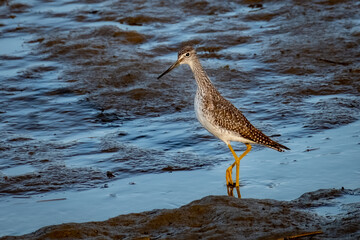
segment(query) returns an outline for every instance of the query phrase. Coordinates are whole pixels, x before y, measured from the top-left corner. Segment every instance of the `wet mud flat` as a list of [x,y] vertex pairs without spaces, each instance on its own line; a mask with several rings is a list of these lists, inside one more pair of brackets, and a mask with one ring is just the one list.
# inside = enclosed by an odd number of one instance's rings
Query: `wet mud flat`
[[[153,174],[209,168],[230,159],[227,149],[198,125],[193,115],[193,99],[195,84],[188,69],[175,70],[167,80],[158,81],[156,77],[172,63],[180,46],[186,44],[194,45],[211,78],[222,94],[238,105],[248,118],[268,134],[287,145],[298,155],[285,155],[280,164],[290,168],[293,164],[306,162],[307,158],[322,158],[333,161],[347,161],[354,170],[352,184],[359,182],[359,165],[352,164],[359,153],[356,147],[349,148],[345,145],[333,155],[326,139],[316,139],[317,133],[339,128],[358,121],[360,112],[360,56],[359,1],[322,0],[310,1],[243,1],[222,3],[215,1],[170,1],[171,8],[162,1],[138,1],[134,2],[112,1],[90,1],[68,2],[34,1],[0,1],[2,9],[0,26],[3,37],[26,37],[23,44],[32,49],[23,54],[2,54],[0,68],[15,73],[1,79],[0,110],[1,127],[0,152],[1,163],[0,194],[5,197],[23,197],[71,190],[78,191],[104,187],[116,180],[142,174]],[[307,194],[293,201],[242,199],[209,196],[174,210],[159,210],[116,217],[104,222],[74,223],[48,227],[17,239],[66,238],[165,238],[190,238],[221,236],[235,237],[241,235],[251,238],[279,238],[319,230],[324,233],[312,237],[316,239],[358,238],[358,208],[348,207],[349,211],[326,218],[301,211],[307,207],[316,207],[318,199],[325,207],[329,198],[354,194],[358,190],[327,190]],[[244,187],[254,187],[257,180],[267,190],[271,185],[274,191],[290,179],[280,179],[278,185],[260,177],[249,180],[243,174]],[[339,181],[351,175],[341,175],[344,169],[338,167],[329,177]],[[312,139],[301,146],[295,145],[304,138]],[[359,135],[355,132],[350,140],[357,142]],[[258,229],[251,223],[256,221],[264,228]],[[237,232],[233,223],[244,226]],[[19,170],[16,175],[9,174],[10,170]],[[305,182],[312,184],[313,176]],[[253,151],[272,151],[258,148]],[[319,157],[318,144],[322,153]],[[332,187],[324,183],[324,188]]]
[[[4,240],[21,239],[125,239],[298,239],[294,237],[305,239],[358,239],[360,235],[360,202],[337,205],[336,200],[350,196],[360,197],[360,189],[351,190],[347,189],[324,189],[313,192],[306,193],[297,199],[290,201],[280,201],[268,199],[241,199],[225,196],[207,196],[176,209],[165,209],[155,210],[118,216],[102,222],[70,223],[45,227],[26,235],[14,237],[8,236],[0,239]],[[312,210],[326,207],[340,208],[331,215],[318,215]]]
[[[200,131],[193,114],[192,106],[195,87],[188,70],[176,71],[171,75],[171,81],[159,81],[155,78],[173,61],[172,57],[182,44],[192,44],[197,48],[201,59],[206,63],[209,74],[221,92],[243,110],[252,122],[262,123],[260,128],[270,135],[280,135],[275,126],[298,127],[279,138],[285,144],[290,139],[348,124],[358,119],[360,103],[359,31],[356,1],[287,1],[283,2],[273,1],[259,4],[249,1],[234,3],[198,2],[194,3],[176,2],[170,10],[160,1],[154,4],[140,3],[135,15],[128,14],[133,4],[118,2],[106,2],[102,5],[96,1],[85,2],[67,13],[55,8],[64,6],[60,3],[50,10],[36,9],[39,5],[4,1],[2,19],[28,17],[34,10],[47,20],[33,25],[25,23],[14,26],[3,24],[3,33],[9,35],[20,34],[33,36],[26,43],[32,47],[30,62],[36,56],[40,65],[30,67],[9,78],[2,89],[4,93],[0,115],[4,124],[1,142],[1,155],[6,161],[3,168],[31,165],[39,174],[2,178],[4,193],[19,193],[34,192],[38,186],[41,192],[56,189],[65,189],[70,185],[83,189],[108,182],[106,172],[111,170],[117,178],[135,174],[165,172],[169,170],[192,170],[211,166],[227,159],[221,156],[210,160],[202,154],[209,152],[201,143],[209,139],[208,133]],[[181,125],[190,124],[189,130],[195,134],[185,134],[175,141],[171,137],[153,141],[161,144],[145,148],[135,144],[137,139],[160,136],[164,133],[155,131],[133,137],[131,129],[120,128],[124,123],[136,119],[157,118],[168,115],[166,121]],[[70,159],[75,160],[79,156],[97,155],[96,160],[89,162],[95,169],[82,166],[76,169],[60,161]],[[32,89],[32,85],[18,84],[25,82],[29,83],[41,78],[41,84],[48,81],[61,81],[61,87],[54,86],[44,90]],[[111,133],[94,137],[95,141],[78,141],[82,136],[71,137],[73,141],[66,140],[73,135],[97,130]],[[15,56],[3,55],[2,59],[10,64],[20,59]],[[56,186],[47,187],[48,182],[37,176],[47,176],[54,179]],[[45,23],[59,20],[67,23],[58,26]],[[218,156],[221,148],[216,146],[211,155]],[[186,34],[180,34],[172,29],[181,27]],[[49,79],[48,75],[58,74],[57,79]],[[11,111],[22,107],[25,113]],[[59,168],[65,177],[58,177]],[[190,76],[185,81],[183,71]],[[61,97],[66,104],[56,102]],[[182,150],[192,145],[192,151]],[[34,137],[40,133],[41,138]]]
[[[269,135],[278,136],[277,140],[289,145],[293,139],[349,124],[359,119],[360,91],[358,1],[271,1],[264,3],[249,1],[218,3],[214,1],[204,1],[192,3],[173,1],[170,8],[160,0],[153,3],[140,2],[134,14],[129,14],[135,3],[84,1],[77,4],[36,1],[28,2],[4,1],[2,5],[4,11],[0,18],[19,20],[23,17],[30,20],[0,25],[4,36],[27,36],[26,45],[32,48],[27,56],[1,55],[3,66],[19,70],[15,75],[4,79],[0,116],[2,122],[1,157],[5,160],[2,169],[30,166],[35,171],[18,176],[1,175],[2,193],[25,194],[73,188],[83,189],[99,186],[117,178],[124,178],[132,174],[157,173],[180,170],[191,170],[209,167],[229,159],[223,155],[223,148],[198,125],[193,114],[193,100],[195,85],[188,69],[175,70],[169,79],[159,81],[155,78],[173,62],[180,45],[191,44],[197,49],[206,69],[220,92],[242,110],[253,123]],[[144,121],[128,129],[122,126],[136,118]],[[152,124],[152,119],[164,119],[151,130],[143,128]],[[171,133],[175,126],[187,126],[187,131]],[[31,14],[36,13],[43,21],[31,22]],[[19,66],[35,60],[36,64],[23,69]],[[70,165],[81,158],[86,159],[83,164]],[[109,170],[116,178],[109,179],[105,176]],[[142,142],[154,142],[149,146],[142,146]],[[132,129],[141,129],[137,136]],[[89,134],[84,142],[84,132]],[[184,34],[175,29],[182,29]]]

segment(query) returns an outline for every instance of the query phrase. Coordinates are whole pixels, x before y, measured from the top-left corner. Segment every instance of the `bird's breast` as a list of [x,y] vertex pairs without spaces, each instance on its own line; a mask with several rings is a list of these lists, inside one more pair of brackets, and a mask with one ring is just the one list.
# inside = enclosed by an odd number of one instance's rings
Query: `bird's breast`
[[217,125],[214,116],[215,105],[214,104],[210,99],[206,99],[197,93],[195,98],[194,105],[196,116],[198,120],[202,125],[202,126],[215,136],[224,141],[224,142],[228,142],[224,139],[225,132],[226,130]]
[[206,129],[215,136],[227,144],[231,141],[237,141],[245,143],[254,143],[253,141],[242,136],[240,133],[242,130],[233,127],[236,126],[246,129],[246,120],[244,116],[243,119],[238,119],[232,114],[233,108],[231,108],[228,102],[224,100],[221,96],[214,95],[210,97],[208,95],[204,95],[198,91],[196,95],[194,103],[196,116],[198,120],[203,126]]

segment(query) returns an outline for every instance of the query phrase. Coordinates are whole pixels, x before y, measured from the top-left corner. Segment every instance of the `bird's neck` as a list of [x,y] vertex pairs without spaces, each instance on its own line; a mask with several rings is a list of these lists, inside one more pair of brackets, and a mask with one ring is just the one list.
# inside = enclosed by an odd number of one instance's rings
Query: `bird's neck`
[[192,71],[198,87],[198,91],[205,91],[210,88],[213,89],[215,88],[212,83],[202,66],[199,60],[197,59],[196,59],[190,64],[189,64]]

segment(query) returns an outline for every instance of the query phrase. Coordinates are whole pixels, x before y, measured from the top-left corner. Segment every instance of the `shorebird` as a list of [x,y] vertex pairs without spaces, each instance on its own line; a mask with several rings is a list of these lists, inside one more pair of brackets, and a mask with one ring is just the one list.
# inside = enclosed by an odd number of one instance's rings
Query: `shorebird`
[[[202,125],[206,129],[215,136],[224,142],[229,148],[235,159],[234,163],[227,168],[226,173],[226,183],[228,187],[236,187],[239,195],[239,168],[241,159],[251,151],[251,144],[260,144],[278,151],[290,150],[289,148],[274,141],[251,124],[248,119],[244,116],[240,110],[235,107],[232,103],[224,98],[218,91],[212,83],[201,64],[194,48],[190,46],[184,46],[178,53],[178,60],[157,78],[159,79],[181,64],[186,64],[190,66],[197,84],[197,89],[194,102],[195,112],[198,120]],[[247,148],[238,158],[230,143],[232,141],[241,142],[245,144]],[[235,165],[236,167],[236,180],[234,185],[232,177],[232,170]]]

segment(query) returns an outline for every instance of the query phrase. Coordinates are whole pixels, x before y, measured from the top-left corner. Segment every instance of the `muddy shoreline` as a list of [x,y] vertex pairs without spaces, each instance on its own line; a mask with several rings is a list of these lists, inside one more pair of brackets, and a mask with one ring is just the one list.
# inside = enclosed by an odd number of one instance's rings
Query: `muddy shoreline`
[[[360,202],[340,204],[336,200],[349,196],[355,196],[360,197],[360,189],[323,189],[313,192],[305,193],[297,199],[290,201],[280,201],[268,199],[241,199],[225,196],[208,196],[175,209],[165,209],[155,210],[118,216],[102,222],[70,223],[44,227],[32,233],[19,236],[7,236],[0,238],[2,240],[27,239],[31,240],[40,239],[240,239],[284,239],[305,234],[311,235],[300,239],[340,239],[358,239],[360,235]],[[323,207],[332,207],[341,209],[336,214],[323,216],[314,213],[314,209]]]
[[[1,42],[0,82],[0,207],[5,213],[0,218],[0,229],[9,229],[4,235],[22,234],[49,224],[73,221],[88,221],[109,218],[114,211],[102,209],[87,216],[89,210],[104,203],[114,209],[121,201],[126,207],[116,209],[116,213],[124,213],[131,203],[141,198],[150,200],[145,204],[147,210],[163,198],[162,206],[175,209],[144,212],[143,208],[133,207],[131,211],[144,213],[119,216],[105,222],[74,224],[46,227],[22,238],[60,237],[67,233],[74,237],[91,237],[93,226],[101,238],[143,238],[201,237],[203,233],[233,237],[237,234],[257,238],[283,237],[321,229],[324,233],[313,238],[359,238],[358,230],[352,226],[359,211],[348,205],[344,213],[323,217],[300,211],[306,202],[311,209],[322,193],[325,199],[354,194],[359,190],[323,190],[306,194],[297,201],[255,200],[265,197],[284,200],[291,191],[293,199],[302,193],[324,188],[358,188],[359,176],[360,110],[360,53],[359,2],[355,0],[269,1],[263,2],[247,0],[233,2],[203,1],[168,1],[171,7],[162,1],[111,1],[83,0],[79,1],[9,0],[0,2],[0,24]],[[241,200],[225,197],[201,197],[216,194],[225,194],[224,169],[216,169],[219,165],[229,166],[232,157],[225,146],[206,132],[195,119],[193,108],[195,85],[189,68],[179,68],[160,81],[155,78],[175,61],[178,49],[185,44],[193,44],[209,76],[221,93],[243,112],[254,125],[293,150],[281,155],[257,146],[242,164],[241,185],[248,194]],[[254,218],[241,219],[244,214],[232,215],[235,210],[242,207],[251,213],[269,220],[260,231],[250,224]],[[69,199],[62,205],[33,205],[36,200],[57,197]],[[295,205],[294,215],[302,216],[297,225],[284,226]],[[261,212],[262,206],[276,209],[272,216]],[[237,233],[229,218],[244,225]],[[201,188],[202,192],[192,195],[188,188]],[[167,182],[180,183],[177,191]],[[130,224],[137,221],[144,223],[138,227]],[[283,216],[275,223],[270,217]],[[240,152],[244,146],[240,144],[234,149]],[[203,220],[205,228],[195,224]],[[206,219],[216,220],[212,226]],[[124,235],[117,235],[117,231],[125,231]],[[183,183],[190,178],[197,181]],[[175,176],[174,172],[186,172]],[[212,183],[203,187],[205,181]],[[190,204],[183,204],[201,198]]]
[[[359,19],[356,10],[359,6],[356,1],[271,1],[258,5],[251,1],[242,1],[238,4],[210,2],[192,3],[176,2],[170,12],[165,12],[166,7],[160,1],[153,5],[144,2],[138,7],[136,16],[128,16],[128,12],[133,6],[129,3],[107,3],[99,10],[97,0],[68,11],[60,10],[63,4],[47,10],[37,10],[46,21],[65,20],[70,24],[54,25],[44,22],[31,25],[22,22],[21,17],[28,18],[36,4],[22,4],[11,1],[1,4],[5,11],[1,18],[19,20],[21,24],[3,24],[2,31],[5,35],[32,36],[24,43],[32,49],[28,56],[22,57],[3,54],[2,58],[12,70],[17,61],[39,60],[37,64],[18,71],[14,76],[5,78],[0,111],[0,119],[3,124],[0,155],[5,161],[1,169],[5,171],[14,167],[34,169],[29,173],[13,176],[2,173],[0,194],[29,194],[66,189],[70,186],[82,189],[96,187],[118,178],[127,178],[129,174],[158,173],[170,171],[207,168],[228,160],[218,142],[199,126],[193,114],[193,98],[196,88],[189,69],[177,69],[166,79],[159,81],[155,78],[174,61],[179,47],[189,43],[195,46],[204,65],[215,85],[221,93],[243,111],[250,121],[267,134],[286,144],[292,144],[293,139],[340,127],[355,122],[360,117],[360,62],[360,30],[356,23]],[[174,32],[167,33],[162,30],[180,26],[189,34],[182,39],[174,38]],[[69,166],[68,162],[78,162],[78,156],[90,159],[76,167]],[[129,129],[123,127],[126,123],[143,118]],[[108,171],[113,171],[115,178],[109,179],[105,176]],[[31,88],[48,84],[51,81],[50,88]],[[158,125],[154,125],[153,120],[163,118]],[[187,130],[182,132],[176,126],[182,126]],[[204,154],[215,156],[210,161]],[[132,134],[134,128],[139,129],[137,135]],[[85,131],[89,140],[83,142]],[[180,14],[176,20],[170,14]],[[143,147],[144,142],[155,142]],[[97,155],[96,160],[91,160],[91,155]],[[47,186],[52,180],[57,185]],[[147,122],[152,128],[144,128]]]

